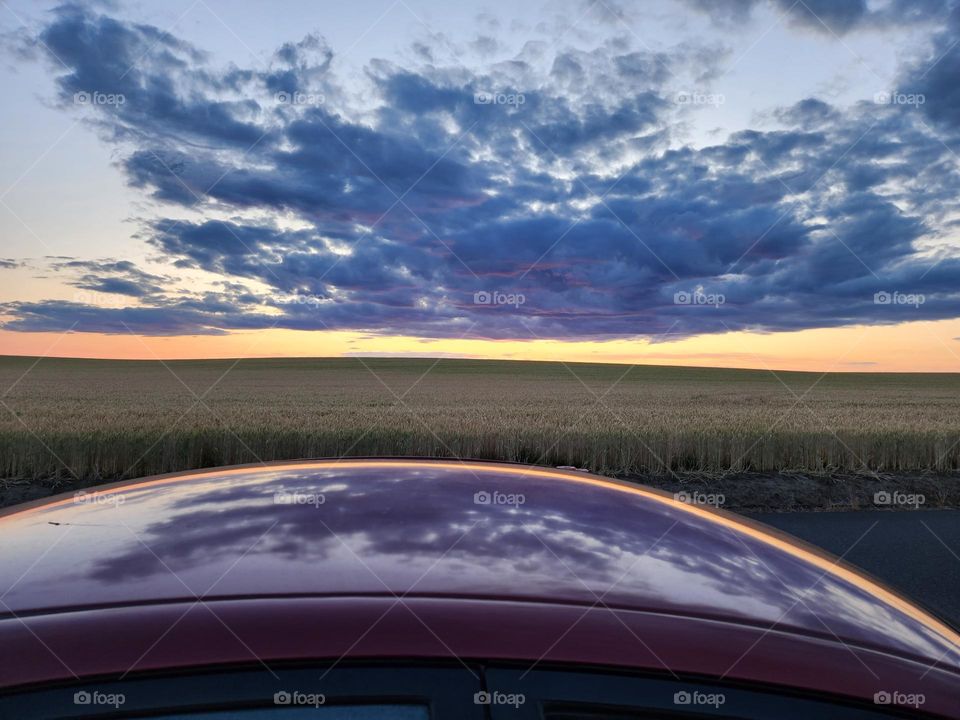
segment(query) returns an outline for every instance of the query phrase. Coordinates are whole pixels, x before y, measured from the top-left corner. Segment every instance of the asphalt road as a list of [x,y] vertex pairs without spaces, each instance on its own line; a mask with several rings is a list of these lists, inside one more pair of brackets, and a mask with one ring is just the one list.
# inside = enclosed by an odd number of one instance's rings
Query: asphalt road
[[870,511],[749,514],[749,517],[777,528],[824,549],[863,569],[892,588],[916,601],[955,627],[960,628],[960,510],[920,510],[916,511]]

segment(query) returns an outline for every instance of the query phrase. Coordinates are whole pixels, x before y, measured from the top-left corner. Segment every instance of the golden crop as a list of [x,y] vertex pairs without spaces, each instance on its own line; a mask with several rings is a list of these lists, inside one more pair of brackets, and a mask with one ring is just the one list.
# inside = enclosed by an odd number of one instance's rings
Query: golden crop
[[450,456],[578,466],[607,473],[751,470],[946,470],[960,467],[960,374],[829,374],[639,366],[495,361],[355,358],[275,360],[144,362],[43,359],[28,373],[33,358],[0,358],[0,387],[9,389],[0,408],[0,478],[79,477],[83,479],[133,477],[184,469],[279,459],[339,456]]

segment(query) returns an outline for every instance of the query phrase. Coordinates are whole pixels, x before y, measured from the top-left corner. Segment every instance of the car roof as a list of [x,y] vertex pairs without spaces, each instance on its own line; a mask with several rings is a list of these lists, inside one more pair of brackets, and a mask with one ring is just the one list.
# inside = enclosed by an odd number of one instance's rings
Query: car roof
[[10,579],[1,592],[0,618],[204,599],[387,596],[471,599],[626,609],[763,627],[857,645],[908,658],[939,662],[940,668],[960,669],[960,638],[945,624],[835,559],[740,517],[680,501],[654,490],[582,472],[486,462],[408,460],[333,460],[257,465],[157,477],[66,495],[9,512],[0,518],[0,577]]

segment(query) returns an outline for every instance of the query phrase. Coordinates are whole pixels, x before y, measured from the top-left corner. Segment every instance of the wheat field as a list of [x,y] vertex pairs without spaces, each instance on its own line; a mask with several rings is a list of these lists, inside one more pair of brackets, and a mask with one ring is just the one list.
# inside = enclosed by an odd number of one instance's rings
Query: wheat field
[[843,471],[956,470],[960,464],[960,374],[772,373],[768,371],[536,362],[367,358],[186,361],[113,361],[0,357],[0,388],[6,390],[0,408],[0,472],[2,478],[109,480],[194,468],[280,459],[341,456],[427,456],[489,459],[585,467],[597,472],[662,474],[674,471]]

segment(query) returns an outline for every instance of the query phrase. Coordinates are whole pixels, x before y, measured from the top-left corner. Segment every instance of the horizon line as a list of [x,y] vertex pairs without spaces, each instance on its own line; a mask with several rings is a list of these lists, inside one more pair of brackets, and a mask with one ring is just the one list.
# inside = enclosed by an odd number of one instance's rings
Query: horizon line
[[40,355],[0,353],[0,361],[11,359],[21,359],[39,361],[46,359],[57,360],[126,363],[149,363],[225,362],[249,360],[269,361],[306,360],[326,361],[331,360],[428,360],[462,362],[536,363],[562,365],[607,365],[617,367],[645,367],[669,369],[763,372],[775,374],[783,372],[828,375],[848,375],[859,374],[882,375],[960,375],[960,371],[916,370],[872,370],[868,367],[853,370],[841,369],[817,370],[805,370],[747,366],[684,365],[643,362],[624,362],[602,361],[500,358],[451,356],[441,354],[433,355],[398,355],[380,354],[328,355],[282,355],[163,358],[155,357],[121,358],[60,355]]

